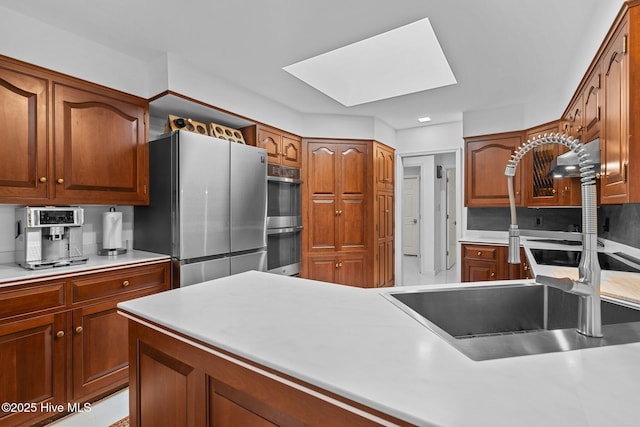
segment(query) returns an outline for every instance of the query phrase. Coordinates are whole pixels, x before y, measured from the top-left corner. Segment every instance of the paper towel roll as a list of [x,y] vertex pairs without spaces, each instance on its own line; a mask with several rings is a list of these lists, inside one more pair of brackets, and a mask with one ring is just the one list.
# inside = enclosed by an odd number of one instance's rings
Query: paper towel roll
[[122,212],[109,211],[111,212],[103,212],[103,248],[109,250],[122,248]]

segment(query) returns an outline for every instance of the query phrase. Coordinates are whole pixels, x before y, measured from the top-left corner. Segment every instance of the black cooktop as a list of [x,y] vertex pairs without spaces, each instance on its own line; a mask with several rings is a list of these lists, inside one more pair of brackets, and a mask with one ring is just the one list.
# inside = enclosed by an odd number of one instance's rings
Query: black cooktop
[[[581,251],[570,251],[547,249],[531,249],[532,254],[537,264],[544,265],[574,267],[578,267],[581,255]],[[598,259],[602,270],[607,270],[640,273],[640,268],[635,266],[630,262],[626,260],[618,253],[609,254],[609,253],[598,252]]]

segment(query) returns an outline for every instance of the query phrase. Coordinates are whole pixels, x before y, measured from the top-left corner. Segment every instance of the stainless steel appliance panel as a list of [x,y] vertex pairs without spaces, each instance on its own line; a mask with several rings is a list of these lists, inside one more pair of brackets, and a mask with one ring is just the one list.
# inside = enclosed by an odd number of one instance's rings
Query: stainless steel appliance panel
[[259,148],[231,142],[230,173],[231,177],[230,186],[231,225],[230,229],[231,235],[231,252],[236,252],[266,247],[267,178],[266,173],[267,167],[266,150]]
[[262,251],[252,252],[231,257],[231,274],[237,274],[242,272],[254,270],[259,271],[267,271],[267,251]]
[[176,194],[174,187],[177,172],[176,151],[174,147],[173,138],[178,139],[177,135],[168,135],[149,143],[149,198],[150,202],[148,206],[134,206],[134,249],[166,254],[177,258],[177,246],[174,242],[178,232],[178,228],[175,222]]
[[186,259],[228,253],[230,248],[229,223],[229,154],[230,142],[187,132],[180,132],[179,151],[179,194],[178,224],[180,228],[179,241],[179,258]]
[[268,229],[267,233],[268,243],[268,252],[267,271],[273,273],[287,275],[295,275],[300,273],[301,269],[301,238],[302,226],[297,227],[274,229]]
[[230,274],[230,257],[224,257],[205,261],[185,264],[181,264],[180,269],[180,287],[183,287],[227,276]]

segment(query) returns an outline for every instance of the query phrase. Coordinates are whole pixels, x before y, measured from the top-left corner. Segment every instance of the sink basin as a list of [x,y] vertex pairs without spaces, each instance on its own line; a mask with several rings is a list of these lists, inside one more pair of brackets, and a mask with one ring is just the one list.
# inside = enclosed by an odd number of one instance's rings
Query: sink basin
[[578,296],[537,284],[518,284],[425,290],[406,290],[390,292],[382,295],[473,360],[485,360],[598,347],[636,342],[640,342],[640,310],[612,302],[602,300],[603,339],[584,336],[576,332],[578,313]]

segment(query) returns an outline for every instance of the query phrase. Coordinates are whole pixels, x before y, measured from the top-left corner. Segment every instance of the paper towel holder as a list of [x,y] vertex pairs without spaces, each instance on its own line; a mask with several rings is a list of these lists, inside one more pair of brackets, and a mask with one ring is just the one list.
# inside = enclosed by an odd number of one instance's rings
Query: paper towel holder
[[[103,248],[98,251],[98,255],[105,256],[113,256],[125,254],[128,250],[125,248]],[[107,212],[103,213],[103,235],[105,232],[105,223],[106,219],[105,218],[106,214],[110,213],[114,213],[116,212],[114,207],[111,207],[108,213]],[[121,221],[121,216],[120,219]],[[103,244],[104,246],[104,241]]]

